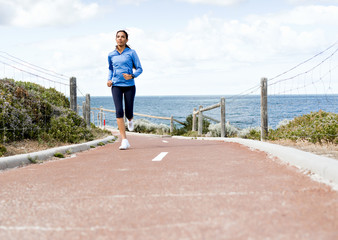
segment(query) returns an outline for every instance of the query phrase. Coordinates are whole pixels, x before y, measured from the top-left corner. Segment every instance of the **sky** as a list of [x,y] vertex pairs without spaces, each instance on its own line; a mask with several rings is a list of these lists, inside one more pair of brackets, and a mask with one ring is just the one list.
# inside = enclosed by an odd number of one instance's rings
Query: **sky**
[[[137,51],[144,71],[136,80],[137,95],[234,95],[260,84],[261,77],[273,78],[322,51],[338,41],[338,0],[159,0],[0,0],[0,53],[10,55],[46,69],[54,71],[68,77],[76,76],[78,87],[83,94],[88,93],[92,96],[111,96],[110,90],[106,85],[108,73],[107,55],[116,48],[115,35],[118,30],[123,29],[129,33],[129,46]],[[322,92],[338,93],[338,80],[334,77]],[[8,66],[2,66],[0,61],[0,74],[8,72]],[[336,57],[332,65],[338,63]],[[312,92],[311,88],[303,91]],[[298,78],[293,81],[303,81]]]

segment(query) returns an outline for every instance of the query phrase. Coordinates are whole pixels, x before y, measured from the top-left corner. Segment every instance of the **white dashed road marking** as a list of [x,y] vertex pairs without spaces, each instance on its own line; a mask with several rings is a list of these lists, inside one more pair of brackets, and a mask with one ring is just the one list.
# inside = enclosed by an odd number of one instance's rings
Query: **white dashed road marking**
[[167,152],[161,152],[160,154],[155,157],[152,161],[160,161],[169,153]]

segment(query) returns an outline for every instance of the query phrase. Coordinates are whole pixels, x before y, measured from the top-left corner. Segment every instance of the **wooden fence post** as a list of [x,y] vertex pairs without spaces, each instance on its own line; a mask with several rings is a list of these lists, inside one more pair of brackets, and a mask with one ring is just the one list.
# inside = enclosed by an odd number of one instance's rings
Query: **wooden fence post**
[[86,117],[86,112],[85,114],[86,108],[86,103],[84,100],[82,103],[82,113],[84,120]]
[[77,100],[76,79],[75,77],[71,77],[70,80],[70,106],[71,110],[75,111],[77,114]]
[[86,115],[85,120],[88,128],[89,126],[90,128],[90,110],[91,112],[90,107],[90,94],[86,94],[86,101],[85,108],[86,106],[85,117]]
[[203,108],[203,106],[199,106],[199,110],[198,125],[198,135],[202,135],[203,129],[203,117],[201,109]]
[[225,98],[223,97],[222,96],[220,105],[221,111],[221,137],[225,137],[226,133],[225,126],[225,119],[226,121],[225,114]]
[[267,139],[268,133],[268,118],[267,99],[267,78],[262,78],[261,81],[261,141],[263,141]]
[[102,125],[104,124],[102,124],[103,120],[103,109],[102,111],[103,107],[104,106],[100,106],[99,117],[99,125],[102,129]]
[[170,122],[170,132],[171,134],[174,130],[174,124],[173,115],[171,115]]
[[196,112],[196,108],[193,109],[192,122],[192,131],[196,131],[196,114],[193,112]]

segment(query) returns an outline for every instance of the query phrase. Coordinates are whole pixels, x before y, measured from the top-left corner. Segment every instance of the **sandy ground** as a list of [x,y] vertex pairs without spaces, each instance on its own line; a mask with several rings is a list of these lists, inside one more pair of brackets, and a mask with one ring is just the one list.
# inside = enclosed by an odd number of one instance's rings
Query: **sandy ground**
[[338,160],[338,145],[330,144],[315,144],[308,142],[301,141],[297,142],[294,142],[290,140],[281,140],[277,141],[270,141],[270,143],[272,143],[295,148],[307,152],[315,153],[314,154],[320,155]]

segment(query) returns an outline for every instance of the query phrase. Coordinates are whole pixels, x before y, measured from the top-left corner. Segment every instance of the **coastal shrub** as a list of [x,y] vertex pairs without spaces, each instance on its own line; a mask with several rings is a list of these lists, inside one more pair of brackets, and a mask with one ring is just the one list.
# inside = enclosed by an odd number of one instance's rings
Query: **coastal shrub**
[[44,99],[34,97],[31,92],[24,88],[21,83],[18,83],[11,79],[0,79],[0,104],[1,102],[0,128],[3,129],[0,134],[1,140],[10,141],[19,140],[27,138],[36,138],[41,129],[47,128],[52,112],[52,107],[50,103]]
[[15,81],[12,79],[0,79],[0,142],[9,142],[27,139],[37,140],[40,142],[48,142],[61,141],[65,142],[76,143],[82,140],[90,140],[94,139],[94,135],[97,136],[99,132],[106,135],[111,133],[101,131],[96,128],[88,129],[83,119],[77,114],[69,109],[70,103],[67,97],[53,88],[45,88],[35,83]]
[[17,84],[16,85],[24,89],[29,92],[29,94],[35,98],[40,100],[43,99],[51,104],[51,105],[59,107],[68,108],[70,107],[70,103],[67,97],[65,97],[62,93],[57,91],[56,89],[52,88],[47,89],[37,84],[29,82],[23,82],[19,81],[15,83]]
[[276,127],[276,129],[282,127],[282,126],[286,126],[291,120],[287,119],[284,119],[278,123]]
[[285,125],[280,126],[275,130],[269,130],[269,140],[275,140],[280,139],[303,140],[308,141],[314,143],[331,143],[338,144],[338,114],[334,113],[326,112],[321,110],[316,112],[297,117],[290,121]]
[[6,147],[1,144],[0,145],[0,157],[4,155],[3,154],[7,152],[7,151]]
[[85,121],[77,114],[71,110],[67,110],[62,116],[56,117],[52,117],[51,121],[51,125],[48,132],[53,138],[60,141],[72,143],[76,143],[82,140],[93,140],[93,135],[87,127]]
[[164,124],[156,124],[149,121],[145,119],[137,119],[135,120],[134,121],[134,130],[135,132],[144,133],[164,134],[166,134],[170,132],[170,127]]
[[260,127],[248,127],[250,128],[243,129],[238,132],[238,137],[248,139],[260,140],[261,136],[261,131]]
[[[102,129],[96,126],[95,124],[91,123],[90,124],[90,130],[91,132],[94,136],[94,138],[102,138],[108,135],[111,135],[111,131],[110,131],[106,129]],[[111,141],[114,142],[114,141],[115,140]]]
[[[209,130],[208,135],[212,137],[221,137],[221,123],[216,123],[218,124],[211,124],[208,129]],[[237,136],[237,135],[239,131],[237,128],[231,125],[227,122],[225,125],[225,137],[232,137]]]
[[[193,118],[192,114],[191,114],[187,116],[185,122],[184,121],[184,126],[180,128],[176,128],[175,126],[174,130],[173,135],[183,135],[187,136],[188,134],[190,137],[192,129]],[[203,118],[203,123],[202,134],[207,134],[209,131],[210,122],[208,120],[204,119]],[[196,116],[196,122],[198,125],[198,116]],[[196,125],[196,129],[197,131],[197,127]],[[192,134],[194,135],[193,132]]]

